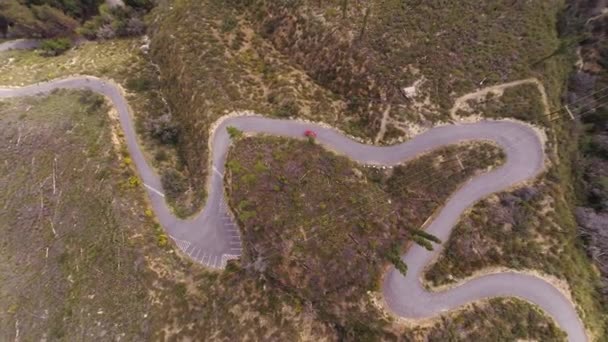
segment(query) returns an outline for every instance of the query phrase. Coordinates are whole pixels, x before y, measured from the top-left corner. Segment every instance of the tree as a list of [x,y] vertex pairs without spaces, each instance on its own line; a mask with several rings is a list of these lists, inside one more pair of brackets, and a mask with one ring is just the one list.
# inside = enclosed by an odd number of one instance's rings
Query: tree
[[400,255],[400,251],[399,244],[395,243],[391,246],[391,247],[386,254],[386,257],[403,276],[407,275],[408,268],[404,261],[402,259]]
[[14,31],[19,35],[34,37],[40,37],[42,30],[42,23],[40,23],[29,8],[23,5],[16,0],[0,1],[0,18],[8,25],[12,26]]
[[48,5],[36,5],[29,7],[20,3],[16,0],[5,0],[0,3],[0,16],[1,20],[12,26],[13,30],[19,35],[30,37],[47,38],[54,38],[54,37],[71,35],[78,25],[78,22],[61,11]]
[[49,38],[61,36],[65,36],[73,34],[78,26],[78,22],[61,11],[47,5],[43,5],[41,6],[33,6],[31,9],[35,16],[42,24],[43,29],[42,36]]

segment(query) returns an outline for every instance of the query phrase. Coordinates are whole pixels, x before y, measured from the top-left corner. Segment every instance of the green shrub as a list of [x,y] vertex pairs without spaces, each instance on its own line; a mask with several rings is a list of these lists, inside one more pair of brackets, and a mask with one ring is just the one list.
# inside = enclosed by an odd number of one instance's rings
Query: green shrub
[[145,128],[152,137],[160,142],[164,144],[175,144],[178,142],[180,133],[180,128],[169,113],[155,117],[149,118],[144,124]]
[[264,172],[268,170],[268,168],[264,163],[262,160],[258,160],[254,166],[254,170],[258,173],[260,173]]
[[132,78],[128,80],[127,79],[126,85],[127,89],[134,92],[141,92],[149,90],[152,82],[148,79],[146,78],[141,77],[137,78]]
[[97,32],[104,23],[104,19],[100,16],[96,16],[86,22],[75,31],[79,34],[90,40],[93,40],[97,38]]
[[243,136],[243,132],[236,128],[237,127],[230,126],[228,128],[227,126],[227,131],[231,139],[235,140],[240,138]]
[[225,17],[222,23],[221,30],[224,32],[228,32],[233,30],[237,27],[238,23],[238,21],[235,17],[231,16]]
[[230,160],[227,164],[228,167],[231,172],[236,174],[240,173],[243,169],[243,168],[239,161],[235,160]]
[[83,91],[79,98],[79,103],[85,107],[88,114],[92,114],[97,113],[100,108],[105,105],[105,100],[103,96],[88,90]]
[[167,169],[163,171],[161,178],[161,182],[166,195],[171,199],[175,199],[185,192],[187,189],[186,179],[181,173],[174,169]]
[[168,237],[167,235],[163,233],[159,233],[158,235],[157,233],[157,246],[163,248],[167,246],[168,246],[168,241],[169,243]]
[[67,38],[58,38],[54,39],[49,39],[45,40],[41,43],[40,47],[43,56],[56,56],[60,55],[71,48],[72,45],[70,40]]
[[139,178],[135,176],[131,176],[128,181],[130,186],[133,187],[138,187],[141,183],[140,179]]
[[159,162],[167,161],[169,157],[166,151],[164,150],[158,150],[155,155],[155,160]]
[[273,116],[276,116],[282,118],[286,118],[291,116],[295,116],[299,115],[299,109],[297,103],[293,100],[286,100],[285,102],[280,105],[277,109],[272,112]]

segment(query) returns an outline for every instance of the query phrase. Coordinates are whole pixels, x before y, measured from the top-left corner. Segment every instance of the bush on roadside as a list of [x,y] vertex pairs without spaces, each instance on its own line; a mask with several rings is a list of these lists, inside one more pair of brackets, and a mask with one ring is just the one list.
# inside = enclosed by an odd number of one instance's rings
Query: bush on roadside
[[227,127],[227,131],[231,139],[235,140],[240,138],[243,136],[243,132],[238,129],[238,128],[232,126],[228,126],[230,127]]
[[167,169],[162,172],[161,178],[161,182],[165,193],[168,198],[174,200],[184,193],[187,189],[187,184],[186,179],[181,173],[174,169]]
[[272,113],[275,116],[282,118],[286,118],[292,116],[297,116],[299,113],[299,109],[297,103],[293,100],[288,100],[284,102]]
[[51,39],[45,40],[41,43],[40,47],[42,55],[50,57],[60,55],[71,48],[72,44],[68,38],[57,38],[55,39]]

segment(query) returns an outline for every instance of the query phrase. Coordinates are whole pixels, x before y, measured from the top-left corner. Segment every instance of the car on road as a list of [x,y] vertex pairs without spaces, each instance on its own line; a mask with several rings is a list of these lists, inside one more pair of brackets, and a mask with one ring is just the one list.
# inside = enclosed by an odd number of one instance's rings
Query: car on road
[[315,132],[311,130],[307,130],[304,132],[304,136],[308,137],[309,138],[313,138],[313,139],[317,137],[317,136],[316,132]]

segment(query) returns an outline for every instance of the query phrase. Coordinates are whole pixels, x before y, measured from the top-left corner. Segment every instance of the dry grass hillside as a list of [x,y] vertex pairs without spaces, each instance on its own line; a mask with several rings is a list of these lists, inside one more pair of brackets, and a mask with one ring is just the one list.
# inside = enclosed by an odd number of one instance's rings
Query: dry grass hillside
[[[535,308],[517,301],[496,300],[489,306],[482,304],[452,319],[448,317],[432,326],[413,330],[393,330],[392,323],[379,316],[365,316],[364,324],[347,320],[344,329],[307,297],[278,284],[275,280],[232,263],[224,273],[206,271],[177,255],[154,220],[114,121],[109,118],[103,98],[87,92],[59,91],[47,97],[32,97],[0,101],[0,133],[3,143],[0,152],[0,183],[3,189],[0,204],[5,209],[0,214],[0,340],[122,340],[137,341],[160,340],[252,340],[333,341],[341,337],[350,340],[363,336],[412,341],[442,341],[447,336],[501,338],[561,338],[560,331]],[[352,171],[348,161],[306,143],[294,143],[302,151],[313,152],[327,162],[324,170],[329,176]],[[319,185],[311,180],[307,188],[295,187],[300,173],[285,173],[287,194]],[[368,319],[383,323],[387,330],[376,331]],[[482,327],[489,324],[502,327],[489,333]],[[364,187],[365,174],[359,174],[356,186]],[[335,189],[343,193],[350,189],[343,184]],[[479,156],[477,150],[470,150],[464,155]],[[410,166],[392,176],[400,178]],[[237,182],[246,181],[247,177],[232,177]],[[244,166],[255,159],[242,159]],[[308,286],[315,295],[318,287]],[[256,146],[265,146],[265,142],[255,142]],[[252,184],[242,183],[243,189]],[[296,159],[295,164],[306,162]]]
[[404,1],[388,0],[366,1],[276,1],[254,0],[235,7],[244,9],[259,34],[309,75],[316,82],[344,98],[348,106],[348,115],[352,117],[351,129],[363,135],[372,135],[379,130],[382,118],[387,115],[401,122],[429,123],[449,119],[446,115],[456,97],[472,91],[479,87],[535,76],[553,76],[555,64],[549,63],[537,63],[557,49],[559,42],[555,30],[557,14],[562,1],[460,1],[447,4],[442,1]]
[[92,93],[60,91],[46,97],[30,97],[0,101],[0,136],[2,140],[0,151],[0,246],[0,340],[50,340],[54,341],[109,340],[143,341],[181,339],[210,339],[232,341],[240,339],[265,340],[321,340],[332,337],[332,331],[305,309],[296,310],[291,298],[272,290],[258,279],[242,274],[209,272],[176,255],[145,201],[145,192],[136,176],[114,120],[110,120],[104,99]]
[[[574,33],[561,30],[566,1],[518,1],[508,0],[447,2],[443,1],[350,0],[302,1],[230,0],[177,0],[155,12],[152,27],[152,56],[161,69],[161,87],[182,130],[178,144],[186,167],[181,173],[190,178],[191,193],[202,196],[206,170],[208,128],[215,119],[231,111],[248,110],[280,117],[296,117],[323,121],[370,142],[389,143],[409,137],[437,123],[451,120],[450,111],[457,98],[485,87],[518,80],[537,80],[468,100],[455,114],[461,117],[517,118],[546,128],[550,167],[531,187],[534,193],[529,207],[525,205],[529,194],[511,191],[500,195],[508,200],[481,203],[464,219],[450,243],[456,250],[441,259],[431,277],[441,284],[478,271],[487,266],[538,269],[567,279],[589,327],[598,336],[604,334],[606,323],[603,304],[599,300],[598,275],[585,253],[573,215],[575,197],[572,186],[576,167],[571,161],[574,143],[570,123],[559,116],[552,122],[544,114],[559,107],[566,80],[574,62],[572,47],[579,37]],[[486,235],[480,230],[488,223],[525,233],[521,235],[493,231]],[[239,203],[234,207],[252,221],[252,203]],[[468,245],[462,241],[465,232],[472,231],[478,237]],[[264,192],[267,202],[281,199],[282,193]],[[303,270],[300,278],[288,278],[296,284],[300,281],[314,283]],[[476,252],[474,264],[462,265],[472,250]],[[568,262],[561,264],[556,256],[561,253]],[[494,244],[491,248],[478,248],[485,243]],[[193,212],[196,203],[187,205]]]
[[[202,1],[178,0],[156,9],[151,26],[151,52],[162,73],[162,88],[182,133],[179,143],[182,158],[186,165],[182,172],[190,181],[190,191],[196,199],[204,195],[208,130],[212,122],[226,113],[237,110],[249,110],[280,117],[297,117],[323,121],[370,141],[388,142],[414,134],[419,128],[450,119],[448,114],[455,98],[479,87],[534,76],[542,80],[551,91],[559,91],[562,55],[554,54],[560,45],[555,28],[561,0],[538,2],[501,0],[488,2],[461,1],[447,5],[441,1],[348,1],[343,11],[342,1],[318,1],[206,0]],[[184,214],[192,213],[202,201],[194,200],[187,204]]]
[[[524,339],[561,340],[564,335],[531,305],[518,301],[499,299],[470,306],[460,313],[445,315],[428,324],[417,327],[403,327],[376,305],[375,299],[380,298],[381,275],[392,262],[400,271],[408,272],[399,257],[407,244],[415,242],[429,248],[434,248],[433,238],[418,229],[441,205],[451,193],[473,175],[502,161],[500,150],[489,144],[470,144],[444,148],[392,169],[373,169],[362,167],[313,143],[272,137],[244,137],[236,142],[228,160],[229,178],[227,186],[231,206],[236,214],[243,232],[244,253],[241,262],[243,272],[264,280],[269,287],[292,299],[301,307],[315,313],[318,320],[330,327],[340,341],[369,340],[442,341],[449,337],[459,341],[477,338],[487,341]],[[456,156],[467,166],[463,171]],[[486,326],[503,327],[499,331]]]

